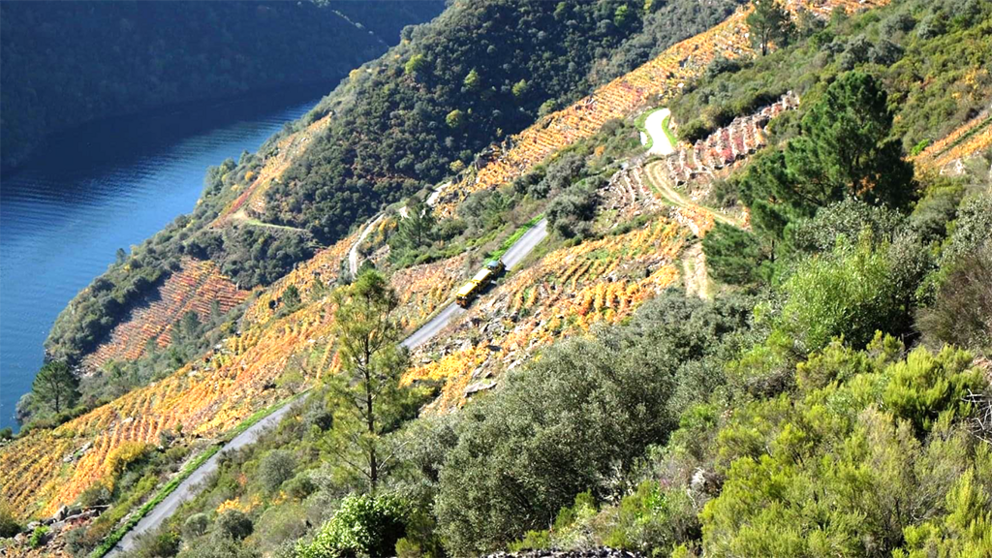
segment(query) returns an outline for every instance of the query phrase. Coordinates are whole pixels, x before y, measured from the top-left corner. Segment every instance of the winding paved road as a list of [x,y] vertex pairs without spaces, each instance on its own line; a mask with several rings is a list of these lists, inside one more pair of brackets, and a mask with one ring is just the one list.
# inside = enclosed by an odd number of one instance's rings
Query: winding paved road
[[[252,444],[267,427],[276,425],[281,418],[291,409],[292,404],[286,404],[258,422],[226,444],[223,449],[206,461],[136,525],[106,556],[110,556],[132,549],[140,536],[151,531],[169,517],[189,498],[193,497],[202,488],[201,483],[218,468],[219,459],[222,454]],[[512,245],[502,258],[508,270],[514,268],[542,241],[548,236],[547,219],[542,219],[537,223]],[[450,303],[433,318],[403,341],[400,345],[413,349],[431,338],[458,316],[467,311],[454,303]],[[349,254],[351,269],[357,269],[357,247],[375,224],[382,217],[381,215],[366,227]]]
[[140,536],[152,530],[174,513],[183,502],[194,496],[201,488],[200,483],[217,470],[220,457],[224,453],[242,448],[255,442],[258,437],[266,428],[276,425],[279,421],[292,407],[292,403],[287,403],[234,438],[221,450],[207,460],[137,524],[134,528],[130,530],[106,556],[110,556],[132,549]]
[[357,276],[359,265],[359,247],[364,240],[370,233],[376,224],[385,217],[385,213],[381,213],[366,225],[358,238],[350,249],[348,254],[349,260],[349,267],[350,273],[353,278]]
[[664,130],[663,122],[671,113],[668,108],[663,108],[653,112],[645,119],[644,126],[652,141],[652,145],[648,152],[649,154],[665,156],[675,153],[675,149]]

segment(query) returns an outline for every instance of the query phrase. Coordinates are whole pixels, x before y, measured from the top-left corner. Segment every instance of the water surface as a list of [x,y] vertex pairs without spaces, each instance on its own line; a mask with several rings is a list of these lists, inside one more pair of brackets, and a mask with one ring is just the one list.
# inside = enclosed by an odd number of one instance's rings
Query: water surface
[[204,102],[159,110],[153,113],[91,124],[55,139],[23,167],[0,177],[0,427],[15,426],[14,411],[17,400],[30,389],[34,374],[43,362],[43,343],[56,317],[70,299],[113,262],[116,250],[142,242],[180,214],[191,211],[202,190],[206,167],[254,150],[286,123],[305,114],[332,86],[320,85],[255,95],[242,99]]

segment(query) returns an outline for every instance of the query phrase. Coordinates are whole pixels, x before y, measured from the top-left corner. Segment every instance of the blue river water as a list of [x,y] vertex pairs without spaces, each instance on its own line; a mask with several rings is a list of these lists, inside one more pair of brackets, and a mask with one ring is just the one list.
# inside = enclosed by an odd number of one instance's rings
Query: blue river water
[[140,243],[179,215],[191,211],[200,195],[207,167],[258,149],[267,138],[309,110],[333,86],[323,85],[263,93],[233,100],[202,102],[91,124],[54,139],[23,167],[0,177],[0,427],[16,427],[14,413],[17,400],[30,389],[33,377],[43,361],[43,343],[57,315],[75,294],[113,262],[116,250]]

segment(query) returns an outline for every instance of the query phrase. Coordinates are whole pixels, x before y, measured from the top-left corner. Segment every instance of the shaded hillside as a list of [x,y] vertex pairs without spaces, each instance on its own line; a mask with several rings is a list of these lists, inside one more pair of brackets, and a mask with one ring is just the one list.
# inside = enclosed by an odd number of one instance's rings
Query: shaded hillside
[[218,98],[287,85],[336,80],[353,67],[380,54],[398,41],[401,27],[429,20],[443,9],[443,1],[419,1],[341,2],[223,2],[5,2],[0,9],[2,32],[2,91],[3,166],[19,164],[49,135],[95,119],[137,112],[158,106],[214,97]]

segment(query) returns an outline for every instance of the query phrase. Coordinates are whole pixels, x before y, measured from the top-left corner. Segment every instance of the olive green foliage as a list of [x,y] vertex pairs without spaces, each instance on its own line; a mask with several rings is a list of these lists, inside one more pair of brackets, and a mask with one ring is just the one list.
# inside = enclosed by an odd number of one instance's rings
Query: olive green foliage
[[932,431],[940,418],[954,419],[968,416],[972,410],[971,405],[963,399],[970,393],[977,393],[987,386],[980,369],[970,368],[972,359],[967,352],[946,347],[939,354],[934,355],[921,348],[910,353],[904,362],[895,363],[886,370],[889,380],[881,400],[896,416],[910,421],[919,435]]
[[204,535],[208,530],[210,522],[209,517],[203,513],[197,513],[188,517],[183,524],[182,534],[184,538],[191,539]]
[[992,347],[992,245],[970,255],[961,257],[942,281],[933,304],[920,312],[917,327],[935,341],[984,348]]
[[856,245],[842,243],[831,253],[812,257],[803,262],[783,286],[786,298],[782,313],[783,327],[806,353],[824,348],[833,338],[841,337],[853,346],[863,346],[871,341],[877,329],[899,334],[909,328],[910,310],[900,303],[898,285],[893,279],[892,266],[886,253],[886,247],[874,248],[866,235]]
[[597,176],[574,184],[553,199],[549,205],[546,213],[549,225],[552,229],[564,238],[581,237],[589,235],[591,231],[591,221],[595,216],[598,200],[597,190],[606,180],[602,178]]
[[712,232],[704,237],[703,246],[710,272],[713,278],[725,283],[737,285],[749,285],[769,281],[773,274],[772,257],[754,234],[717,221]]
[[794,31],[791,17],[776,0],[752,0],[753,10],[748,16],[746,21],[748,25],[753,45],[760,51],[762,55],[766,55],[772,42],[777,46],[784,46]]
[[4,502],[0,504],[0,538],[9,538],[14,536],[21,531],[21,527],[9,505]]
[[[819,378],[794,400],[785,395],[743,406],[719,433],[718,452],[721,471],[727,476],[719,495],[707,504],[702,514],[704,551],[711,556],[767,555],[889,556],[909,540],[921,541],[910,546],[955,544],[941,534],[944,524],[950,537],[968,532],[955,531],[957,499],[961,489],[970,490],[964,513],[988,517],[974,507],[983,497],[973,486],[964,487],[976,472],[987,470],[988,447],[971,436],[960,420],[965,413],[959,401],[943,386],[969,384],[977,390],[985,381],[973,370],[964,370],[971,358],[951,348],[936,355],[919,348],[902,361],[895,341],[878,339],[870,348],[869,356],[834,343],[810,360]],[[916,429],[913,424],[923,416],[934,418],[929,429]]]
[[387,496],[356,495],[345,498],[332,519],[322,526],[312,541],[299,544],[296,549],[296,558],[334,558],[360,555],[369,556],[394,556],[396,543],[404,535],[404,506],[397,500]]
[[397,295],[384,277],[374,270],[360,275],[352,285],[336,293],[337,308],[335,318],[338,351],[341,358],[341,371],[329,380],[335,413],[331,431],[333,448],[339,458],[367,480],[369,490],[374,493],[393,456],[393,451],[385,448],[382,437],[398,427],[415,407],[415,391],[399,387],[399,379],[406,367],[406,355],[398,346],[400,326],[392,314],[398,304]]
[[251,534],[254,528],[252,521],[246,514],[238,510],[232,509],[225,511],[218,516],[215,522],[214,528],[217,534],[236,540],[240,540],[245,538]]
[[704,242],[704,249],[716,259],[712,263],[715,277],[741,284],[753,283],[758,279],[770,280],[776,271],[774,261],[791,255],[795,242],[782,242],[789,238],[805,233],[792,231],[816,216],[819,210],[852,197],[868,205],[901,208],[907,204],[913,192],[911,165],[902,160],[899,146],[888,138],[892,123],[892,114],[886,106],[886,94],[870,75],[853,72],[842,75],[828,87],[824,95],[803,115],[799,135],[791,139],[784,150],[774,150],[756,158],[737,181],[742,201],[750,208],[755,239],[725,226],[715,229]]
[[275,450],[265,455],[261,461],[257,472],[260,482],[264,489],[270,493],[274,493],[278,491],[283,484],[294,476],[294,471],[296,460],[290,452],[283,450]]
[[35,528],[32,532],[28,540],[28,546],[33,549],[36,549],[42,546],[48,538],[50,527],[42,525]]
[[459,555],[497,548],[532,530],[547,526],[562,507],[571,503],[577,494],[589,490],[598,499],[622,493],[627,475],[649,444],[663,444],[685,405],[722,385],[720,368],[709,363],[746,317],[745,301],[726,301],[712,308],[672,291],[642,308],[628,326],[599,329],[594,339],[571,339],[544,352],[539,359],[508,377],[502,390],[466,408],[455,427],[457,442],[445,455],[440,471],[435,509],[441,531],[451,551]]

